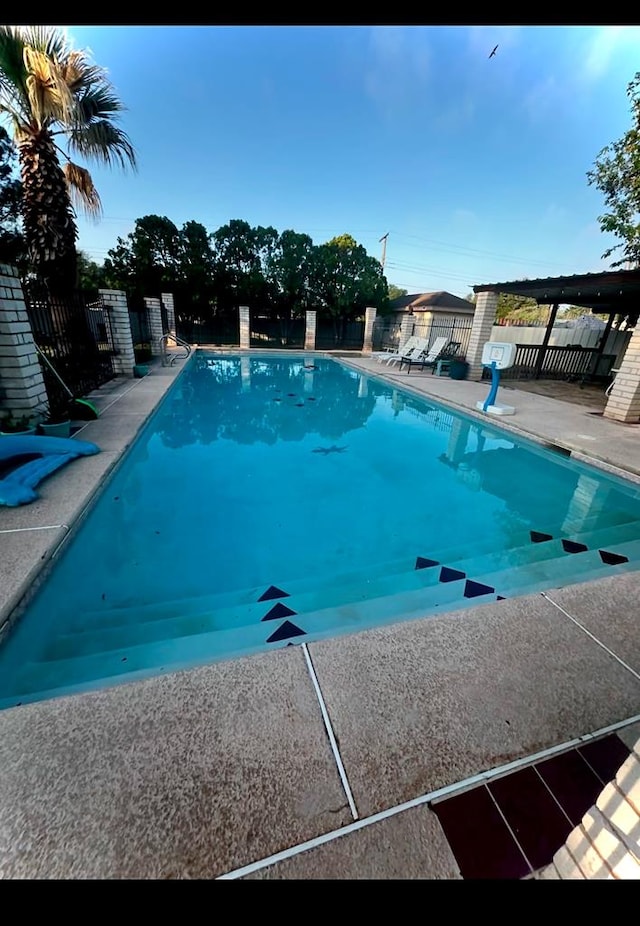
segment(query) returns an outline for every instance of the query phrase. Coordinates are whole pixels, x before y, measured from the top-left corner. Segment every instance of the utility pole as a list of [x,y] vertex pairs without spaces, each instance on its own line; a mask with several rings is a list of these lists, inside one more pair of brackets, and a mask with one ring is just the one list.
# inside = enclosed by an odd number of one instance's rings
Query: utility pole
[[389,233],[384,234],[379,241],[383,243],[381,262],[382,269],[384,269],[386,257],[386,245]]

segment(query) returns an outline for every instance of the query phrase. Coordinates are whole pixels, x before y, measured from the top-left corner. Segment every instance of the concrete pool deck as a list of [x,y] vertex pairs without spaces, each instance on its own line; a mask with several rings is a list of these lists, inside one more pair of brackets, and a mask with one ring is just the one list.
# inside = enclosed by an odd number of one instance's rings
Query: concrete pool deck
[[[0,877],[4,879],[461,879],[458,863],[432,806],[437,799],[552,751],[615,729],[631,741],[640,736],[640,639],[637,624],[640,573],[630,573],[299,646],[82,694],[0,711]],[[41,484],[39,500],[20,508],[0,508],[0,625],[8,618],[57,550],[182,368],[180,360],[172,367],[153,366],[145,380],[114,381],[94,396],[101,418],[86,424],[77,436],[98,443],[102,453],[74,461]],[[491,422],[640,480],[640,425],[622,425],[591,413],[591,408],[502,387],[498,400],[516,406],[516,415]],[[489,384],[384,368],[372,358],[351,356],[343,362],[482,418],[474,406],[487,396]]]

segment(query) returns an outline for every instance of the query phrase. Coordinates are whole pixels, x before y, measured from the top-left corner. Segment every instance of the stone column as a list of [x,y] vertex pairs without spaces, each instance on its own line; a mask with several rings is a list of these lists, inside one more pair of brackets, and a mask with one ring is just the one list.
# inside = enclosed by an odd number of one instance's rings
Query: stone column
[[10,265],[0,264],[0,404],[3,410],[19,415],[40,417],[48,400],[39,359],[35,346],[20,280],[16,268]]
[[316,334],[317,314],[317,310],[308,310],[306,313],[304,350],[316,350]]
[[638,740],[629,756],[621,766],[613,779],[604,787],[595,803],[583,816],[580,823],[572,830],[563,846],[555,853],[552,863],[536,874],[537,880],[640,880],[640,861],[638,855],[638,833],[640,829],[640,740]]
[[484,344],[491,339],[491,332],[495,319],[498,297],[497,293],[485,292],[478,293],[471,332],[467,351],[466,360],[469,364],[468,379],[481,381],[483,372],[481,360]]
[[364,335],[362,353],[372,353],[373,329],[377,311],[375,307],[366,307],[365,318]]
[[411,336],[413,333],[415,321],[414,316],[410,313],[404,313],[401,320],[400,334],[398,348],[401,349]]
[[603,413],[604,417],[627,423],[637,423],[640,419],[640,326],[637,326],[633,332],[609,395],[606,407]]
[[162,338],[163,334],[161,307],[160,299],[155,297],[143,297],[147,311],[149,323],[151,343],[151,351],[154,356],[161,356],[163,352]]
[[175,337],[176,333],[175,309],[173,293],[161,293],[161,300],[166,310],[167,318],[167,327],[168,333]]
[[115,372],[124,376],[132,376],[135,363],[134,349],[126,294],[124,291],[101,289],[99,293],[109,321],[108,329],[110,333],[110,341],[115,353],[113,359]]
[[241,349],[250,349],[250,308],[247,306],[239,306],[239,340]]

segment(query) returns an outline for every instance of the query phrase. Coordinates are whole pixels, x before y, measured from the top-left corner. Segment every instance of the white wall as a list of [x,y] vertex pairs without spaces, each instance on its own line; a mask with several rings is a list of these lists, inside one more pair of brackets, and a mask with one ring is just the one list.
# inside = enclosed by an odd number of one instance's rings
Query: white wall
[[[561,327],[553,328],[549,343],[552,346],[580,345],[584,347],[597,347],[602,332],[597,330]],[[541,344],[544,338],[545,327],[493,326],[491,336],[491,340],[522,344]],[[615,367],[621,359],[632,334],[632,331],[614,331],[610,332],[604,352],[606,354],[616,354]]]

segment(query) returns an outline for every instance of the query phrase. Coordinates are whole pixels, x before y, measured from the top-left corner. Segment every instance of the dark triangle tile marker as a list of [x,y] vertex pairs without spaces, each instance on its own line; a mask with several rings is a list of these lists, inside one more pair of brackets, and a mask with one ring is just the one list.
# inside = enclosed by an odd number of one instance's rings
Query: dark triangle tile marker
[[487,585],[471,580],[467,580],[465,584],[464,593],[464,597],[469,598],[495,593],[495,589]]
[[565,539],[562,539],[561,542],[564,550],[569,553],[577,553],[587,551],[588,547],[584,544],[569,540]]
[[606,564],[610,565],[614,565],[629,561],[627,557],[623,555],[614,553],[604,550],[599,550],[598,552],[602,561]]
[[258,601],[270,600],[280,598],[289,597],[289,593],[286,592],[274,586],[270,586],[260,597]]
[[440,564],[436,561],[418,556],[416,559],[415,569],[419,569],[428,568],[438,565]]
[[295,636],[306,635],[306,632],[300,629],[300,628],[288,621],[286,621],[269,637],[268,637],[266,642],[276,642]]
[[283,604],[279,602],[262,618],[262,621],[273,620],[293,615],[297,613]]
[[506,600],[505,597],[505,596],[498,595],[496,599],[497,601],[502,600]]
[[466,574],[464,572],[447,567],[442,567],[439,578],[439,582],[449,582],[458,580],[464,578],[466,578]]
[[553,536],[549,534],[535,531],[530,531],[530,538],[533,543],[538,543],[548,541],[553,539]]

